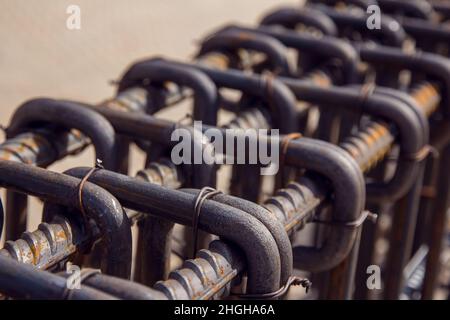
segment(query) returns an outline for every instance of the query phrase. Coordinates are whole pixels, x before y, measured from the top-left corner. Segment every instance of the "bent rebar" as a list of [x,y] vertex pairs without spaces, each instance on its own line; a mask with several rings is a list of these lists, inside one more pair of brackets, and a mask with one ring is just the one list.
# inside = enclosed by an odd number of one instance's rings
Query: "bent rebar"
[[[365,11],[366,10],[368,6],[377,4],[377,0],[346,0],[344,4],[347,5],[351,5],[355,7],[359,8]],[[308,2],[313,3],[318,3],[325,4],[331,6],[335,6],[339,3],[342,3],[341,0],[308,0]]]
[[[201,209],[201,214],[198,221],[199,228],[206,232],[218,235],[237,244],[245,253],[249,269],[248,288],[249,292],[258,293],[271,292],[279,288],[280,280],[280,257],[277,245],[269,231],[259,220],[236,208],[206,199]],[[177,223],[190,226],[193,218],[193,207],[196,197],[187,193],[162,187],[144,182],[140,180],[105,170],[98,170],[90,176],[90,181],[105,188],[115,195],[125,207],[165,218]],[[67,174],[79,177],[85,176],[89,168],[75,168],[67,171]]]
[[[7,129],[7,137],[11,138],[25,131],[32,131],[33,127],[51,124],[62,127],[66,129],[77,129],[90,139],[94,145],[96,152],[96,156],[101,159],[106,167],[112,170],[117,170],[119,165],[119,157],[114,129],[101,115],[72,104],[68,104],[54,100],[41,98],[28,101],[21,105],[14,113]],[[25,230],[26,222],[26,212],[27,200],[25,196],[8,191],[7,196],[8,201],[6,215],[6,219],[9,221],[8,226],[12,226],[13,230],[7,230],[8,240],[16,237],[21,232]]]
[[31,100],[21,105],[15,112],[7,129],[7,133],[9,138],[38,125],[48,125],[49,123],[61,126],[69,129],[74,128],[79,130],[92,140],[96,151],[97,158],[101,159],[105,167],[113,170],[117,170],[118,162],[116,149],[115,130],[106,119],[97,113],[79,106],[74,103],[69,103],[59,100],[47,99],[41,98]]
[[313,63],[306,65],[302,65],[304,73],[307,73],[319,63],[324,62],[329,62],[333,65],[337,63],[339,68],[341,82],[346,83],[352,83],[356,82],[357,72],[357,65],[359,61],[359,57],[355,49],[349,44],[343,40],[328,36],[324,36],[319,38],[307,33],[299,33],[289,30],[280,30],[276,28],[268,26],[259,26],[256,28],[251,28],[232,24],[224,27],[220,30],[234,30],[257,33],[263,34],[275,38],[287,47],[296,49],[300,53],[308,55]]
[[431,20],[433,13],[433,8],[429,2],[425,1],[412,1],[390,0],[376,0],[382,11],[388,14],[396,16],[398,15],[402,17],[404,16],[421,19],[422,20]]
[[[292,166],[309,169],[325,175],[336,183],[334,190],[338,195],[346,189],[346,193],[335,197],[335,202],[336,214],[347,214],[357,218],[362,211],[361,207],[365,197],[365,189],[361,172],[359,168],[352,158],[343,150],[330,144],[305,138],[295,140],[295,144],[287,149],[286,164]],[[142,137],[161,139],[163,142],[166,134],[167,137],[167,128],[171,128],[172,122],[155,119],[150,116],[144,116],[136,115],[98,108],[94,108],[105,116],[115,127],[120,128],[124,134],[130,128],[135,128],[133,134],[138,134]],[[331,172],[324,168],[319,166],[316,167],[315,163],[319,163],[326,167],[326,162],[334,163],[335,171]],[[416,119],[414,114],[411,110],[404,111],[408,118]],[[329,265],[339,262],[339,258],[335,260],[331,261]],[[421,139],[421,126],[418,124],[419,136]],[[343,245],[342,252],[348,250],[347,245]],[[352,193],[352,201],[345,196]],[[222,130],[224,137],[228,136],[226,130]],[[328,155],[327,161],[323,162],[321,161]],[[208,126],[203,126],[204,130],[208,130]],[[340,172],[340,177],[334,174]],[[349,184],[344,188],[339,186]],[[290,156],[293,152],[297,156]],[[344,217],[337,219],[347,220]],[[418,120],[412,120],[416,124]],[[350,235],[349,240],[354,239]],[[336,168],[342,166],[341,170]],[[322,149],[328,150],[321,152]],[[346,168],[346,173],[343,168]]]
[[167,81],[169,81],[181,86],[192,88],[194,92],[194,104],[193,117],[197,120],[201,120],[210,125],[215,125],[217,121],[218,102],[216,88],[213,82],[207,77],[193,68],[186,65],[183,66],[161,58],[154,58],[135,63],[125,72],[120,81],[118,88],[119,92],[124,91],[133,87],[154,84],[162,84]]
[[[119,202],[108,192],[86,181],[81,193],[87,217],[94,220],[100,232],[100,236],[104,242],[106,253],[103,257],[102,269],[105,273],[125,278],[130,277],[131,263],[131,234],[130,223]],[[39,168],[9,161],[0,160],[0,185],[18,192],[39,197],[47,201],[78,210],[80,205],[78,194],[80,179]]]
[[[4,160],[8,160],[45,167],[60,159],[70,155],[74,155],[80,152],[91,143],[89,138],[75,129],[69,131],[55,128],[39,128],[29,132],[21,133],[14,137],[8,139],[0,145],[0,158]],[[27,200],[25,196],[17,193],[7,192],[6,212],[17,212],[10,218],[6,232],[6,239],[16,239],[25,229],[26,219]],[[117,109],[130,112],[142,112],[147,103],[144,89],[137,88],[133,88],[117,95],[114,99],[109,100],[99,105],[105,108]],[[120,152],[124,161],[121,167],[121,172],[125,172],[122,168],[127,166],[127,150],[120,147]]]
[[[211,197],[210,199],[236,208],[248,213],[263,223],[270,232],[278,246],[281,264],[281,271],[280,286],[284,285],[292,274],[292,250],[289,238],[280,221],[265,208],[249,201],[228,195],[222,194],[218,194]],[[195,195],[199,194],[198,191],[194,189],[183,189],[185,188],[179,190],[185,192]]]
[[293,71],[289,64],[287,52],[287,48],[275,39],[264,35],[234,30],[230,30],[220,31],[215,33],[203,40],[198,56],[201,56],[213,51],[223,52],[230,54],[236,54],[238,49],[244,49],[264,53],[266,56],[266,63],[270,65],[272,71],[276,74],[288,76],[293,75]]
[[271,12],[264,16],[260,23],[262,25],[280,25],[288,29],[295,29],[297,26],[302,24],[308,27],[312,27],[320,31],[323,35],[332,36],[336,36],[338,32],[337,28],[333,21],[325,14],[318,10],[306,7],[301,9],[297,8],[291,8],[283,7]]
[[[256,97],[267,103],[274,116],[274,122],[281,132],[291,132],[295,131],[297,126],[295,108],[295,99],[289,90],[283,85],[277,81],[269,80],[260,76],[243,76],[242,73],[229,74],[225,73],[223,77],[214,73],[205,72],[205,70],[200,70],[214,82],[217,87],[225,87],[240,90],[248,94]],[[143,61],[133,67],[136,73],[145,72],[147,62]],[[185,63],[171,61],[173,65],[198,69],[198,66]]]
[[445,115],[450,115],[450,61],[443,57],[435,54],[422,52],[411,54],[406,54],[399,49],[381,46],[373,47],[361,45],[356,47],[363,61],[376,65],[383,65],[400,69],[409,69],[416,72],[420,72],[424,74],[432,80],[437,81],[441,84],[442,88],[441,98],[442,97],[441,105]]
[[379,184],[375,182],[368,182],[367,186],[368,198],[379,201],[383,200],[387,201],[397,199],[404,195],[409,189],[413,182],[414,178],[411,173],[418,169],[418,160],[414,160],[414,155],[418,154],[428,142],[428,126],[423,114],[419,111],[411,109],[410,106],[406,105],[399,100],[378,94],[373,94],[365,98],[362,97],[360,91],[347,88],[330,87],[325,89],[308,84],[304,84],[300,81],[287,78],[279,79],[289,86],[289,87],[298,98],[318,105],[323,108],[330,107],[334,108],[339,107],[355,112],[366,113],[393,122],[396,126],[400,139],[401,151],[403,155],[400,159],[402,162],[395,174],[389,182]]
[[362,34],[370,39],[376,39],[386,46],[397,47],[402,47],[406,38],[406,34],[401,25],[394,19],[386,15],[381,15],[380,20],[380,28],[371,29],[367,28],[367,17],[366,13],[352,13],[334,10],[334,9],[322,4],[315,4],[311,7],[321,11],[331,18],[338,28],[339,36],[342,37],[346,37],[345,30],[349,28]]
[[425,51],[428,51],[436,53],[440,52],[444,55],[448,56],[445,49],[448,48],[448,44],[450,37],[450,29],[441,23],[435,23],[428,21],[402,17],[401,22],[402,26],[408,35],[412,36],[416,42],[416,47],[417,47]]
[[[400,159],[402,163],[390,181],[386,183],[369,182],[367,186],[368,196],[376,201],[398,199],[408,191],[414,179],[411,173],[418,169],[418,160],[414,158],[428,142],[428,124],[423,113],[412,105],[407,106],[398,99],[393,99],[377,93],[367,97],[362,97],[360,91],[348,88],[339,88],[335,87],[321,88],[304,81],[282,77],[277,78],[289,87],[298,99],[319,105],[321,107],[343,108],[358,113],[365,113],[388,120],[394,123],[399,131],[401,150],[402,155]],[[240,80],[243,76],[239,71],[226,71],[217,70],[201,66],[195,66],[214,79],[218,79],[230,82]]]

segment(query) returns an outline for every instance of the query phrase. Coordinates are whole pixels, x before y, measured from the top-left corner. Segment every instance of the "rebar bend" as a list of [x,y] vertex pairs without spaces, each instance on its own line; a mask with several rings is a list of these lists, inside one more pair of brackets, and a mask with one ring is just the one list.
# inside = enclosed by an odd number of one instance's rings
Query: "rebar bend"
[[283,7],[271,12],[264,16],[260,23],[262,25],[270,26],[271,25],[280,25],[288,29],[295,29],[300,24],[317,29],[324,35],[332,36],[336,36],[338,32],[335,24],[329,17],[320,11],[312,8],[304,7],[300,8],[296,7]]
[[101,115],[91,110],[84,108],[79,103],[43,98],[38,98],[26,102],[19,107],[12,116],[10,123],[7,129],[8,139],[28,129],[44,124],[55,124],[70,129],[74,128],[79,130],[91,139],[96,151],[96,156],[103,161],[103,165],[107,168],[113,170],[118,169],[119,159],[117,158],[116,145],[116,137],[114,129],[108,121]]
[[82,285],[80,289],[71,290],[67,288],[67,280],[63,278],[48,272],[40,270],[33,266],[18,262],[5,256],[0,255],[0,292],[12,298],[25,299],[52,299],[95,300],[115,300],[115,297],[85,285]]
[[332,218],[334,223],[329,234],[320,248],[305,247],[301,246],[293,248],[294,262],[294,267],[314,272],[328,270],[336,266],[345,259],[350,251],[357,236],[357,229],[338,225],[357,220],[362,213],[365,203],[365,187],[363,175],[356,162],[342,149],[329,143],[306,138],[301,138],[289,142],[285,158],[286,164],[303,168],[319,174],[329,179],[334,196]]
[[[270,232],[278,246],[281,264],[281,271],[280,286],[284,285],[292,274],[292,250],[289,238],[281,222],[269,211],[265,208],[254,203],[240,198],[224,194],[218,194],[211,197],[210,199],[236,208],[248,213],[263,223]],[[198,190],[184,188],[179,190],[181,191],[196,195],[198,194]]]
[[367,28],[367,16],[366,12],[362,13],[338,11],[325,5],[320,4],[316,4],[311,6],[330,17],[340,30],[347,28],[351,28],[356,31],[360,32],[371,39],[376,39],[386,46],[392,46],[401,48],[406,38],[406,34],[401,25],[394,19],[386,15],[381,15],[380,20],[380,28],[372,29]]
[[[225,28],[231,30],[236,30],[264,34],[278,40],[287,47],[295,49],[300,53],[309,55],[320,59],[319,62],[331,62],[334,64],[338,63],[342,73],[343,83],[352,83],[356,82],[357,76],[357,66],[359,61],[359,57],[355,49],[348,42],[329,36],[323,36],[319,38],[313,35],[306,33],[300,33],[290,30],[281,30],[268,26],[259,26],[256,28],[251,28],[238,25],[230,25]],[[318,65],[314,64],[308,67],[303,65],[305,74]]]
[[[22,162],[41,166],[45,166],[66,155],[75,153],[83,149],[92,139],[98,158],[103,160],[106,167],[114,170],[118,169],[124,158],[118,151],[118,146],[114,131],[110,124],[100,115],[90,110],[83,110],[72,103],[64,103],[49,99],[34,99],[23,104],[14,114],[11,120],[9,128],[6,130],[8,138],[2,145],[2,153],[8,161],[13,154],[12,159],[17,159]],[[26,213],[27,197],[8,191],[6,214],[11,223],[6,226],[6,238],[11,240],[19,236],[26,227]],[[49,126],[34,128],[43,123]]]
[[[135,282],[99,273],[95,273],[86,278],[83,283],[92,288],[99,291],[118,298],[122,300],[165,300],[168,298],[163,294],[156,290]],[[57,274],[63,278],[67,278],[71,275],[65,272],[61,272]]]
[[[131,227],[127,216],[123,211],[120,203],[107,191],[87,181],[83,187],[82,192],[83,206],[87,216],[95,221],[106,249],[103,258],[102,270],[107,274],[128,278],[131,270]],[[49,171],[44,169],[10,161],[0,160],[0,186],[13,189],[15,191],[42,198],[44,200],[63,206],[79,210],[79,201],[78,194],[80,179]]]
[[427,110],[422,109],[422,108],[414,98],[409,94],[405,92],[391,88],[378,86],[379,87],[375,87],[373,93],[387,96],[398,99],[403,103],[408,105],[410,109],[414,111],[417,115],[420,121],[423,121],[422,126],[423,133],[426,141],[430,140],[429,139],[429,125],[427,117],[428,117]]
[[379,94],[365,95],[361,95],[361,90],[348,88],[329,87],[325,89],[303,82],[287,78],[280,78],[294,93],[301,100],[316,104],[323,108],[331,107],[336,108],[343,108],[350,111],[362,114],[368,114],[394,124],[399,136],[400,152],[400,163],[393,177],[387,182],[380,183],[374,182],[368,182],[366,186],[367,190],[368,198],[374,201],[394,201],[406,194],[413,182],[421,161],[418,156],[428,142],[428,124],[423,113],[418,110],[413,110],[412,105],[407,105],[397,98],[393,98],[388,96]]
[[[245,253],[248,266],[248,291],[252,293],[265,293],[277,290],[280,286],[280,257],[277,245],[268,229],[257,219],[245,212],[230,206],[222,204],[212,200],[205,200],[202,206],[198,221],[199,229],[217,235],[234,243]],[[191,226],[193,221],[193,212],[196,196],[148,183],[117,173],[105,170],[96,170],[90,177],[89,181],[102,187],[114,194],[125,207],[145,213],[155,215],[180,224]],[[84,177],[90,168],[75,168],[67,171],[67,174],[78,177]]]
[[206,76],[188,65],[183,65],[167,60],[160,58],[154,58],[134,63],[125,73],[120,81],[118,89],[120,92],[133,87],[146,85],[145,80],[152,84],[157,84],[161,85],[168,81],[172,82],[180,86],[191,88],[194,92],[194,106],[193,115],[194,119],[203,121],[205,124],[212,125],[217,124],[218,101],[217,89],[213,82]]
[[[146,123],[146,119],[150,120],[152,118],[148,116],[144,117],[140,116],[136,119],[134,121],[139,124],[137,127],[146,128],[147,130],[151,128],[152,127],[148,124],[144,124]],[[103,111],[108,114],[110,116],[106,115],[106,117],[114,124],[119,124],[118,115],[121,113],[110,111]],[[128,194],[128,198],[124,196],[123,201],[121,197],[121,202],[122,200],[125,205],[128,201],[130,201],[129,205],[132,206],[136,206],[136,204],[132,202],[129,198],[132,194]],[[107,189],[110,190],[113,190],[109,188],[115,188],[114,185],[117,185],[117,182],[109,182]],[[364,184],[362,187],[362,194],[363,196],[359,198],[359,193],[355,195],[355,199],[364,199]],[[123,117],[125,117],[129,119],[137,117],[137,116],[129,114],[124,114]],[[303,163],[302,161],[301,165],[304,165],[303,168],[310,168],[308,164],[309,163]],[[351,190],[356,188],[351,188],[343,187],[345,188],[341,188],[341,192],[343,192],[343,190]],[[77,175],[79,176],[83,176],[83,172],[78,172]],[[135,210],[146,211],[148,210],[148,208],[143,210],[141,210],[141,209],[141,207]],[[157,136],[162,139],[165,137],[160,134]],[[324,145],[328,148],[328,144],[324,144],[322,141],[322,148]],[[98,171],[92,175],[94,176],[100,173],[100,171]],[[137,201],[141,201],[141,203],[143,199],[137,197]],[[113,189],[118,191],[119,192],[123,192],[123,190],[117,189]],[[178,211],[181,209],[178,209],[174,208],[173,211]],[[294,163],[291,159],[291,164],[295,165],[295,161]],[[167,202],[166,200],[163,205],[167,205],[168,200]],[[92,180],[91,181],[98,183],[98,181]],[[161,214],[164,218],[165,213]],[[361,174],[358,168],[359,175],[362,175]],[[300,142],[304,140],[306,141],[305,139],[301,139]],[[105,187],[106,185],[102,184],[101,185]],[[69,171],[72,173],[73,169]],[[162,126],[162,123],[160,123],[160,126]],[[112,192],[115,194],[119,197],[116,193]],[[343,153],[342,149],[340,152]],[[348,211],[346,208],[344,210]]]
[[388,14],[393,15],[397,15],[400,13],[402,16],[405,15],[409,17],[421,19],[426,20],[430,20],[432,16],[433,12],[433,8],[431,4],[426,1],[413,1],[391,0],[376,0],[381,8],[382,12]]
[[295,98],[291,91],[283,84],[275,78],[258,75],[249,75],[241,71],[231,70],[223,71],[200,65],[193,65],[198,69],[211,78],[215,83],[217,87],[222,87],[240,90],[243,93],[257,98],[265,102],[269,109],[268,111],[273,121],[273,127],[278,128],[281,133],[288,133],[296,131],[298,126],[297,117],[297,111]]
[[429,21],[417,19],[413,18],[401,17],[400,21],[401,21],[402,26],[408,35],[412,37],[415,41],[416,49],[421,49],[432,52],[439,51],[439,45],[443,44],[447,45],[450,37],[450,33],[449,29],[444,27],[439,23],[433,21]]
[[[215,183],[215,179],[216,169],[214,164],[209,164],[205,163],[199,164],[195,164],[194,154],[197,152],[203,152],[200,154],[211,155],[213,147],[208,138],[201,132],[192,127],[178,125],[177,123],[156,118],[150,115],[142,114],[134,112],[126,112],[114,110],[86,104],[81,104],[84,108],[91,109],[105,117],[112,125],[118,134],[137,139],[154,142],[170,150],[178,143],[177,135],[182,138],[182,143],[191,142],[191,156],[190,163],[183,163],[184,167],[192,166],[192,170],[185,174],[186,179],[195,180],[195,185],[199,185],[203,186]],[[161,154],[161,158],[167,155]],[[192,182],[190,180],[186,183]]]
[[[425,114],[418,109],[417,105],[406,104],[399,99],[393,99],[387,95],[374,94],[372,99],[368,100],[363,108],[370,114],[392,121],[395,125],[399,132],[399,136],[400,152],[396,170],[394,176],[387,182],[371,182],[366,185],[368,198],[374,201],[394,201],[399,199],[409,191],[415,180],[415,178],[419,171],[422,160],[419,155],[428,142],[429,134],[428,122],[426,121]],[[385,106],[385,110],[381,112],[382,106]]]
[[450,61],[446,58],[436,54],[423,52],[419,52],[412,54],[407,54],[396,48],[381,46],[372,47],[372,46],[362,45],[364,46],[356,46],[356,47],[360,54],[362,60],[371,64],[398,68],[399,70],[407,68],[415,72],[421,72],[432,80],[436,80],[442,85],[442,99],[441,104],[443,113],[448,117],[450,116]]
[[206,37],[204,41],[201,43],[201,47],[197,56],[201,56],[207,53],[216,51],[234,54],[240,49],[250,50],[265,54],[267,63],[271,66],[271,70],[276,74],[288,76],[295,74],[289,64],[287,48],[277,40],[271,37],[262,34],[258,34],[235,30],[230,30],[226,29],[221,29]]
[[[425,141],[429,141],[429,124],[427,118],[427,113],[418,104],[409,94],[399,90],[386,87],[377,86],[373,89],[373,93],[392,98],[396,99],[405,104],[416,114],[418,118],[421,123],[422,133]],[[354,85],[356,86],[351,87],[361,90],[363,86]]]
[[434,11],[438,13],[441,17],[440,21],[444,22],[446,20],[450,17],[450,4],[444,1],[434,0],[429,2],[431,4]]
[[[306,138],[289,141],[285,158],[286,164],[320,174],[330,180],[334,194],[334,220],[337,224],[356,221],[361,215],[365,202],[365,187],[363,175],[358,165],[347,152],[338,147],[325,142]],[[294,266],[307,270],[328,270],[338,264],[348,255],[357,236],[357,229],[337,225],[332,230],[329,237],[321,249],[298,247],[297,250],[301,257],[296,259],[294,250]],[[269,143],[280,143],[279,139],[260,135],[257,139],[262,139]],[[286,221],[288,227],[292,221]],[[317,182],[320,187],[324,182]]]
[[[377,0],[345,0],[345,4],[350,4],[356,7],[363,9],[364,11],[366,10],[368,6],[377,4]],[[308,0],[309,3],[318,3],[325,4],[330,6],[334,6],[343,1],[341,0]]]

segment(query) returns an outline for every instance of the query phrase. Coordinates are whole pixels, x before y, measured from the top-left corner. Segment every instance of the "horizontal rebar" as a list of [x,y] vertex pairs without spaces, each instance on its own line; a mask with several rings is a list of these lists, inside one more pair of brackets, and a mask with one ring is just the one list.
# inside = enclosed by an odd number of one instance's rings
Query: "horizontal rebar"
[[77,251],[77,247],[83,243],[83,239],[80,236],[80,234],[69,221],[57,215],[54,223],[41,223],[36,231],[30,232],[24,232],[19,240],[11,241],[6,241],[4,248],[0,250],[0,255],[7,256],[17,261],[24,263],[33,265],[41,269],[49,269],[55,265],[64,261],[70,256]]

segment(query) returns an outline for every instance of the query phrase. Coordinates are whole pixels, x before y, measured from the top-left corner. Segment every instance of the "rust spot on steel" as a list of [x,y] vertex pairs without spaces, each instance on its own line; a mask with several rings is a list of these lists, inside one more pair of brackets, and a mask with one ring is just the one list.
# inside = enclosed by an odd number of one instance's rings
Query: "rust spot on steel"
[[39,240],[36,244],[30,246],[30,249],[33,255],[32,260],[33,260],[33,264],[36,265],[39,263],[40,256],[41,250],[41,244]]
[[312,79],[314,83],[322,87],[328,87],[332,84],[331,79],[324,73],[319,71],[312,73]]
[[423,82],[418,85],[411,91],[411,95],[416,102],[426,115],[429,116],[434,112],[435,112],[439,105],[441,99],[438,88],[435,84],[428,82]]
[[214,53],[209,53],[205,56],[204,60],[215,67],[222,70],[226,70],[229,66],[230,62],[229,58],[225,55],[220,53],[212,52]]
[[64,230],[61,230],[57,232],[56,235],[55,234],[57,240],[65,240],[63,241],[67,240],[67,238],[66,234]]
[[436,198],[437,192],[436,188],[433,186],[423,186],[421,192],[421,196],[423,197],[432,199]]
[[245,41],[254,39],[254,37],[251,33],[245,32],[239,32],[238,35],[238,39],[241,41]]
[[222,276],[225,274],[225,271],[223,266],[221,265],[218,266],[219,268],[218,267],[219,271],[219,275]]

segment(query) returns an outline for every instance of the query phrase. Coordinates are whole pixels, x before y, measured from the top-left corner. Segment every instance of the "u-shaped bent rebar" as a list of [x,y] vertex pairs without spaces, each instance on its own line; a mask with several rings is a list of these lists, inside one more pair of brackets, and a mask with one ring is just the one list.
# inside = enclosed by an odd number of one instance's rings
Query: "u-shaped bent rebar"
[[[81,191],[82,204],[87,216],[83,219],[92,218],[100,231],[100,237],[104,242],[106,249],[103,258],[103,269],[105,273],[125,278],[130,277],[131,265],[131,228],[129,220],[118,201],[108,192],[86,181]],[[80,199],[78,194],[80,186],[80,179],[75,178],[36,167],[14,162],[0,160],[0,185],[18,192],[39,197],[46,201],[80,210]]]

